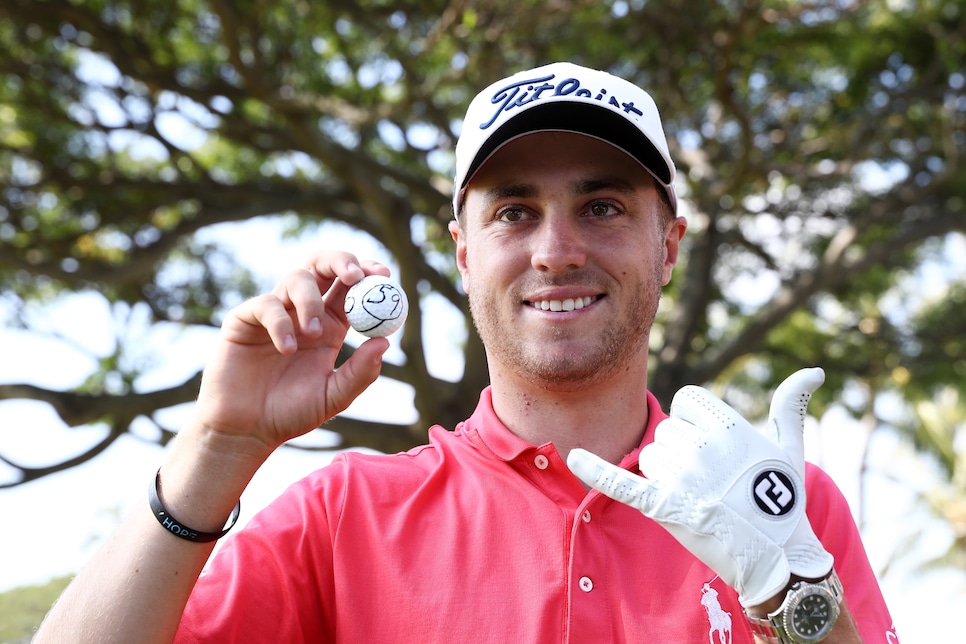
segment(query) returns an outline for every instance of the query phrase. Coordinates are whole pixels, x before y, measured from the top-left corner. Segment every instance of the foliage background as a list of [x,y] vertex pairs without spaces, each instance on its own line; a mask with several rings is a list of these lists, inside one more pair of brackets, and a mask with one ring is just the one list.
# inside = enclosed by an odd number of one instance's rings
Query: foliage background
[[71,577],[56,578],[43,585],[0,593],[0,643],[4,644],[21,643],[25,644],[30,641],[35,629],[54,601],[68,584]]
[[[0,387],[0,401],[31,401],[48,406],[62,431],[96,436],[65,456],[29,460],[19,456],[8,437],[28,433],[27,427],[0,427],[0,487],[22,486],[97,458],[123,435],[164,445],[177,431],[164,412],[194,399],[199,373],[158,386],[166,348],[157,339],[217,327],[226,310],[262,287],[252,259],[224,242],[226,226],[269,219],[289,235],[333,240],[350,231],[363,235],[391,262],[406,291],[419,299],[384,376],[411,391],[415,412],[402,423],[343,414],[307,448],[361,447],[395,452],[422,441],[429,422],[451,427],[469,413],[487,379],[483,355],[458,284],[447,231],[453,147],[464,108],[476,90],[512,71],[561,58],[611,71],[651,89],[663,113],[690,227],[685,250],[653,334],[651,387],[665,403],[682,383],[708,384],[751,417],[761,418],[770,391],[789,371],[819,363],[829,376],[810,408],[818,416],[835,409],[861,422],[869,434],[889,432],[918,452],[931,483],[907,482],[953,535],[936,565],[964,568],[966,549],[966,342],[966,287],[961,268],[966,207],[966,76],[966,4],[961,0],[655,1],[524,0],[436,1],[8,0],[0,8],[0,319],[7,330],[51,337],[50,313],[81,293],[109,311],[112,340],[105,346],[74,337],[68,342],[91,358],[85,378],[62,387],[10,376]],[[441,375],[427,356],[443,341],[461,370]],[[452,328],[441,336],[426,311],[449,310]],[[924,535],[910,528],[902,548],[913,552]]]

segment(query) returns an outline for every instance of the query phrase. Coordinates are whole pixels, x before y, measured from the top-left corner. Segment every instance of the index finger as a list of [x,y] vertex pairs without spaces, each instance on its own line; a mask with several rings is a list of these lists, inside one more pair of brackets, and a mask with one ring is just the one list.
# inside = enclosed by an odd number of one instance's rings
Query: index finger
[[588,451],[580,448],[575,448],[568,454],[567,463],[570,470],[584,483],[609,497],[646,513],[650,505],[649,501],[652,489],[649,481],[611,463]]
[[386,266],[378,262],[371,260],[360,261],[354,254],[343,251],[321,250],[313,253],[305,263],[305,268],[315,275],[323,293],[327,291],[337,278],[346,288],[362,280],[366,275],[377,274],[388,276],[390,272]]

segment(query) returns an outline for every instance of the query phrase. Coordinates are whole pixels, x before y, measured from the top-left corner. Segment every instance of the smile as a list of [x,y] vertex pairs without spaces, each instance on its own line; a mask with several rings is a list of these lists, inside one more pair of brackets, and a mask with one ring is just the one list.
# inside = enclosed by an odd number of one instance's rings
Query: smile
[[525,301],[526,304],[540,310],[558,312],[564,312],[582,309],[598,299],[594,296],[587,296],[578,298],[559,300]]

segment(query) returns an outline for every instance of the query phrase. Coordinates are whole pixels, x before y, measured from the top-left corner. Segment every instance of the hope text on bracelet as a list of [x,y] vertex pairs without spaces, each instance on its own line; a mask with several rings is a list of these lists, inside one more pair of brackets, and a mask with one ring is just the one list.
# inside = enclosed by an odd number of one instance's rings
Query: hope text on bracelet
[[163,505],[160,498],[160,468],[153,483],[149,488],[149,505],[155,517],[164,528],[173,534],[188,541],[201,542],[211,542],[223,537],[236,523],[240,513],[240,499],[228,520],[228,525],[221,532],[204,532],[192,529],[184,525],[171,515]]

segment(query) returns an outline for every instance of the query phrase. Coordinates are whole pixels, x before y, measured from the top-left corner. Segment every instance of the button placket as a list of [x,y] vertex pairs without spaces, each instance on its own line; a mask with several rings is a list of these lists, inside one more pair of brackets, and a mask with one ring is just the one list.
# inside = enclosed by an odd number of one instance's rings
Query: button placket
[[[577,581],[578,588],[585,594],[590,593],[595,589],[595,582],[590,576],[585,574],[579,577]],[[587,534],[585,530],[581,530],[580,525],[589,526],[594,518],[593,514],[589,508],[585,507],[577,516],[579,516],[579,521],[576,529]]]

